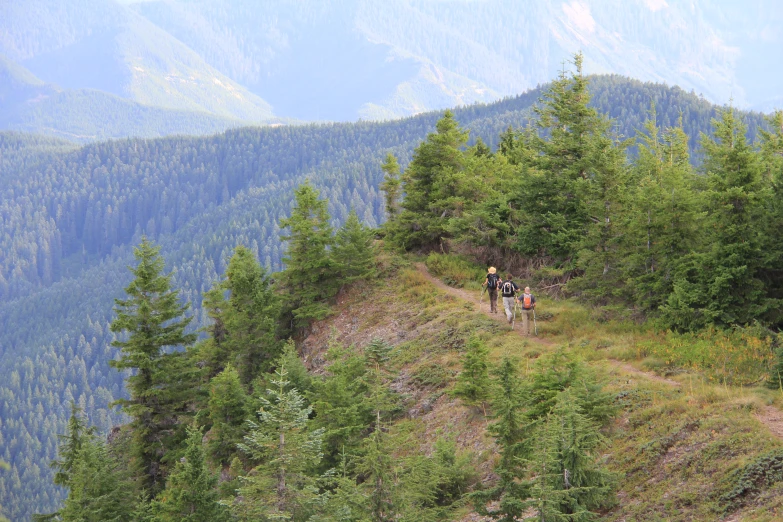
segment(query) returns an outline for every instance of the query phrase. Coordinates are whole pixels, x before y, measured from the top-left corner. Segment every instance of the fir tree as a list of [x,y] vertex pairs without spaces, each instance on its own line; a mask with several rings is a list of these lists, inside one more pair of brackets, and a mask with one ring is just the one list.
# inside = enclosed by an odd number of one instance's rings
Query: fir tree
[[374,250],[373,246],[374,232],[359,221],[356,211],[351,210],[345,223],[337,232],[332,251],[332,256],[342,284],[348,284],[354,281],[371,278],[374,270]]
[[138,470],[142,475],[144,486],[154,493],[163,487],[164,469],[161,461],[170,445],[169,438],[177,427],[177,414],[184,411],[184,404],[190,398],[177,379],[178,367],[182,360],[180,353],[166,353],[166,349],[189,345],[195,341],[197,335],[184,333],[192,318],[183,317],[190,305],[180,303],[178,292],[170,290],[170,275],[163,275],[163,261],[159,255],[159,249],[144,238],[135,253],[138,264],[132,271],[134,279],[125,290],[129,298],[115,301],[116,318],[111,324],[111,331],[118,334],[127,333],[127,340],[116,340],[112,344],[122,350],[120,359],[109,362],[117,370],[134,370],[133,374],[125,380],[131,399],[117,401],[132,418],[131,425],[134,439],[133,450]]
[[[518,249],[523,253],[553,256],[560,261],[570,258],[581,245],[591,213],[585,202],[590,184],[606,176],[606,183],[601,182],[595,195],[606,197],[614,184],[616,155],[606,141],[609,124],[589,103],[588,80],[582,73],[582,54],[574,56],[575,71],[568,76],[564,70],[544,94],[537,111],[539,136],[531,135],[531,148],[536,151],[533,167],[522,180],[521,192],[515,203],[519,209]],[[603,222],[605,212],[600,212],[599,222]]]
[[446,234],[447,218],[453,213],[455,206],[455,185],[464,166],[464,156],[463,151],[468,139],[468,132],[461,129],[452,112],[446,111],[443,117],[436,123],[436,132],[429,134],[426,140],[414,150],[413,159],[402,175],[402,186],[405,196],[401,206],[402,210],[389,229],[391,239],[400,246],[406,249],[433,246],[440,243]]
[[195,522],[218,522],[222,520],[228,520],[228,514],[226,508],[218,503],[219,497],[216,489],[218,477],[212,474],[207,467],[202,442],[202,435],[200,431],[194,428],[189,428],[185,446],[184,455],[174,468],[168,478],[166,487],[157,498],[153,509],[156,522],[176,522],[180,521]]
[[223,465],[228,464],[237,451],[237,444],[241,442],[244,434],[244,424],[248,415],[249,400],[244,390],[238,372],[230,365],[210,381],[207,408],[211,428],[208,434],[208,441],[207,446],[210,457],[217,463]]
[[66,434],[57,436],[60,442],[58,449],[58,458],[49,465],[56,470],[53,481],[57,485],[68,488],[75,463],[84,442],[91,440],[95,432],[95,428],[86,424],[83,418],[81,409],[73,402],[71,405],[71,414],[68,422]]
[[[518,377],[516,365],[506,356],[496,372],[496,382],[497,394],[493,403],[493,409],[495,413],[495,421],[490,426],[490,431],[495,437],[496,442],[500,449],[500,460],[496,466],[495,471],[500,478],[494,486],[472,494],[471,497],[477,512],[503,522],[514,522],[520,519],[527,509],[529,504],[530,485],[525,476],[525,460],[529,455],[528,426],[524,415],[521,383]],[[494,507],[487,506],[492,500]]]
[[105,444],[94,437],[88,436],[82,440],[81,446],[76,455],[67,485],[69,493],[59,514],[59,519],[65,522],[122,522],[134,520],[132,516],[135,500],[133,483],[127,478],[115,459],[109,452]]
[[614,477],[598,463],[600,457],[595,453],[604,442],[597,425],[588,419],[580,410],[576,399],[569,390],[559,394],[555,406],[543,425],[537,438],[538,446],[535,453],[538,457],[533,471],[535,478],[531,496],[537,500],[538,516],[536,520],[558,522],[586,522],[599,519],[594,510],[608,503]]
[[396,158],[392,153],[388,153],[381,167],[384,173],[384,179],[379,188],[384,192],[386,213],[390,221],[394,219],[399,212],[399,203],[401,183],[400,176],[400,167]]
[[489,352],[481,340],[474,336],[469,339],[466,352],[462,362],[463,366],[462,372],[457,376],[455,388],[453,393],[467,404],[477,406],[483,406],[485,401],[489,398],[490,386],[487,357]]
[[289,218],[281,220],[280,229],[288,229],[287,235],[281,235],[281,239],[287,242],[286,254],[283,260],[286,266],[281,275],[281,281],[286,293],[284,309],[292,319],[293,325],[297,327],[307,327],[311,321],[324,318],[330,312],[326,301],[335,295],[339,281],[335,276],[335,264],[328,250],[333,243],[332,231],[326,201],[319,198],[319,192],[307,182],[295,190],[296,205]]
[[696,329],[709,324],[724,325],[747,325],[757,318],[772,312],[780,306],[767,297],[760,275],[764,267],[764,253],[769,241],[764,235],[764,203],[771,195],[761,176],[761,164],[759,156],[746,141],[746,126],[739,119],[732,108],[723,111],[720,118],[713,120],[714,138],[703,136],[702,145],[704,149],[708,188],[706,195],[707,213],[705,226],[704,249],[688,257],[680,264],[672,293],[662,308],[664,320],[671,326],[681,329]]
[[280,353],[282,347],[277,337],[277,323],[280,311],[279,298],[274,293],[270,279],[250,250],[238,245],[229,263],[223,288],[230,293],[222,315],[225,338],[222,343],[239,372],[243,383],[248,384],[258,375],[271,369],[274,360]]
[[[783,110],[778,110],[768,118],[769,131],[761,129],[761,152],[763,164],[762,173],[765,183],[771,186],[772,196],[766,203],[766,225],[765,236],[772,238],[776,236],[783,227]],[[773,298],[783,301],[783,273],[775,267],[783,266],[783,244],[779,241],[771,241],[766,250],[761,276],[766,285],[768,294]],[[776,311],[771,314],[767,314],[763,319],[770,324],[781,324],[782,307],[778,307]]]
[[682,118],[678,127],[668,128],[661,132],[657,126],[657,114],[654,103],[643,131],[637,135],[639,153],[633,167],[633,188],[629,196],[629,208],[625,218],[625,238],[623,243],[627,253],[624,271],[628,288],[627,297],[645,311],[655,311],[663,304],[673,288],[673,278],[679,261],[695,247],[700,218],[693,171],[689,159],[687,137],[682,129]]
[[294,388],[288,389],[287,371],[283,366],[275,372],[276,378],[272,381],[276,388],[267,391],[269,398],[261,397],[261,407],[257,412],[258,422],[248,421],[249,433],[239,447],[251,461],[260,463],[249,474],[242,478],[237,498],[233,505],[235,514],[240,520],[277,519],[306,520],[323,500],[316,486],[316,480],[310,473],[319,463],[322,457],[321,447],[324,429],[311,429],[311,407],[305,405],[305,398]]
[[[0,460],[0,472],[9,470],[10,466],[4,461]],[[0,514],[0,522],[8,522],[8,520]],[[2,505],[0,505],[0,513],[2,513],[3,509]]]

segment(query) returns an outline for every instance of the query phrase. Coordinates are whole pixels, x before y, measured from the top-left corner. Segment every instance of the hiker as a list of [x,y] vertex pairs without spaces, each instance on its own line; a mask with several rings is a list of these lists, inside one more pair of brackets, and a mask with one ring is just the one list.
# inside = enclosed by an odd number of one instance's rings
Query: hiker
[[508,323],[511,324],[513,320],[513,311],[516,300],[515,295],[521,289],[513,281],[513,276],[509,273],[501,285],[501,294],[503,299],[503,303]]
[[524,292],[516,301],[521,304],[523,323],[523,331],[524,335],[529,336],[530,332],[530,319],[533,315],[536,304],[536,298],[531,292],[530,287],[525,287]]
[[485,282],[481,285],[486,287],[489,295],[490,307],[490,313],[497,313],[497,303],[498,291],[501,281],[499,277],[496,273],[496,267],[489,267]]

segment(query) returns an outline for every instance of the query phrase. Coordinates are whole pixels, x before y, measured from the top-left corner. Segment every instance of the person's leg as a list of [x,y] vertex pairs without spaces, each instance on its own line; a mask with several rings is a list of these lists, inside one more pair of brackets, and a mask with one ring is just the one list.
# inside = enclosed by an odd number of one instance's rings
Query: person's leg
[[522,331],[524,335],[529,336],[530,332],[530,317],[531,311],[529,310],[522,310],[522,318],[523,320]]
[[490,312],[493,313],[497,313],[497,289],[489,289],[488,291],[489,295],[490,307]]
[[507,320],[511,324],[513,316],[514,298],[512,297],[503,297],[503,303]]

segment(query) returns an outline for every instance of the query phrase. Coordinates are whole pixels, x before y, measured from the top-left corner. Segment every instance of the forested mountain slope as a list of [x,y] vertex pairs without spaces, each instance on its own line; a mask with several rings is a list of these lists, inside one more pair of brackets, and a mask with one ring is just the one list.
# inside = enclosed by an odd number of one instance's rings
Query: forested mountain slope
[[[122,395],[122,374],[107,367],[117,352],[109,346],[114,336],[108,329],[112,303],[129,279],[124,267],[131,262],[130,248],[144,233],[161,244],[167,265],[175,269],[174,284],[193,305],[194,325],[204,324],[206,313],[201,306],[201,295],[226,268],[228,256],[237,244],[247,245],[267,269],[279,270],[281,254],[278,221],[289,214],[292,189],[308,177],[321,189],[335,223],[343,222],[352,206],[369,226],[384,221],[382,198],[377,189],[382,177],[380,166],[387,152],[393,152],[406,165],[415,146],[432,130],[440,114],[430,113],[403,120],[388,122],[239,129],[212,137],[114,141],[78,147],[60,141],[17,134],[0,134],[0,299],[0,410],[3,459],[15,466],[9,477],[0,482],[0,502],[16,521],[36,511],[52,510],[62,494],[50,484],[47,462],[55,456],[56,433],[63,431],[69,400],[74,399],[101,429],[107,429],[120,419],[106,405]],[[693,144],[699,132],[707,132],[715,107],[681,90],[612,77],[593,78],[595,106],[617,118],[618,131],[628,137],[643,123],[651,99],[655,99],[660,123],[673,124],[682,113],[684,127]],[[456,119],[494,148],[508,126],[525,127],[540,90],[492,104],[468,106],[455,111]],[[752,131],[762,125],[760,114],[744,115]]]

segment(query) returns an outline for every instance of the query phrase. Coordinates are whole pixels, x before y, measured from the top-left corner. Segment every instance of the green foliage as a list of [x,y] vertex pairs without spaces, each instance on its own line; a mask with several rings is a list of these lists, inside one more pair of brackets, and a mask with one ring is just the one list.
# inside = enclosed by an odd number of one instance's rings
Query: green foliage
[[513,522],[523,515],[528,508],[531,483],[525,475],[524,459],[528,457],[531,448],[530,427],[524,412],[522,392],[522,385],[515,362],[506,356],[495,372],[496,395],[493,401],[493,410],[496,420],[488,427],[499,447],[500,459],[495,468],[499,478],[496,485],[471,495],[476,512],[502,522]]
[[395,156],[390,153],[388,153],[381,167],[384,173],[384,180],[378,187],[384,192],[386,213],[390,221],[394,219],[399,212],[399,202],[401,185],[400,174],[400,167]]
[[601,463],[598,452],[605,442],[599,431],[599,425],[590,419],[579,406],[579,399],[573,394],[573,388],[558,394],[556,402],[541,428],[537,440],[533,470],[536,475],[532,492],[540,520],[548,520],[561,522],[574,521],[584,522],[598,520],[597,509],[609,503],[609,495],[612,490],[614,478]]
[[176,465],[168,477],[166,487],[154,502],[153,508],[156,522],[173,522],[177,521],[206,522],[228,520],[228,513],[226,508],[218,503],[219,498],[216,488],[218,480],[207,467],[205,455],[202,445],[202,434],[197,428],[189,428],[185,444],[184,456]]
[[216,463],[223,465],[228,464],[237,451],[237,445],[241,442],[244,435],[244,425],[249,413],[249,400],[242,385],[239,373],[229,364],[223,371],[212,379],[209,384],[209,398],[207,404],[207,414],[211,427],[207,435],[207,448],[210,458]]
[[763,491],[777,482],[783,481],[783,451],[777,450],[761,456],[734,473],[733,488],[719,498],[726,512],[733,512],[749,502]]
[[705,165],[708,186],[705,195],[707,206],[705,248],[684,260],[675,278],[674,289],[663,309],[663,317],[671,326],[692,331],[711,323],[722,326],[733,324],[748,325],[755,319],[774,313],[779,313],[780,304],[768,297],[764,282],[760,277],[765,258],[764,253],[770,240],[765,236],[765,202],[770,196],[769,188],[761,176],[761,163],[759,155],[746,140],[746,127],[732,108],[722,111],[720,119],[713,120],[714,138],[705,135],[701,142],[706,154]]
[[490,381],[488,371],[488,351],[484,343],[478,338],[474,336],[467,342],[467,349],[462,361],[463,370],[457,377],[453,392],[455,396],[459,397],[466,403],[470,405],[483,405],[490,395]]
[[[238,368],[243,383],[248,384],[257,375],[270,369],[281,348],[277,335],[280,310],[280,300],[273,290],[270,279],[251,251],[239,245],[228,263],[225,280],[217,284],[206,296],[205,306],[213,321],[211,327],[211,338],[202,350],[210,366],[210,374],[214,375],[231,361]],[[222,295],[225,290],[229,293],[227,301]]]
[[448,285],[460,288],[472,284],[477,287],[486,275],[481,269],[464,257],[451,254],[439,254],[434,252],[429,254],[425,261],[425,263],[429,271],[443,280]]
[[540,358],[536,363],[534,372],[524,390],[528,407],[526,414],[530,419],[535,421],[545,418],[555,407],[562,392],[570,390],[569,400],[575,401],[582,412],[592,421],[600,425],[604,424],[615,412],[610,394],[602,390],[595,377],[586,365],[561,348],[550,355]]
[[287,370],[282,367],[275,371],[276,378],[272,381],[276,388],[267,391],[268,397],[260,397],[261,407],[257,413],[258,421],[248,421],[247,425],[249,432],[239,447],[250,461],[258,463],[249,474],[242,477],[238,495],[232,506],[235,515],[241,520],[275,519],[306,520],[322,500],[316,484],[316,479],[309,473],[319,464],[323,456],[321,449],[324,429],[311,429],[312,406],[305,406],[305,398],[294,388],[288,389]]
[[291,216],[280,221],[280,229],[289,229],[288,235],[281,235],[281,239],[287,242],[286,254],[283,260],[287,268],[281,273],[281,280],[287,295],[285,301],[284,310],[291,315],[293,324],[298,327],[306,327],[311,321],[324,318],[329,312],[327,300],[334,296],[338,289],[335,274],[336,264],[328,250],[334,242],[326,202],[319,198],[319,192],[307,182],[295,190],[296,206],[292,211]]
[[182,353],[166,353],[164,349],[191,344],[196,340],[196,335],[184,333],[192,318],[183,317],[189,306],[180,303],[178,292],[170,290],[170,276],[162,274],[164,261],[159,257],[159,249],[144,238],[134,253],[139,264],[131,270],[135,278],[126,289],[128,299],[116,301],[116,318],[110,329],[116,333],[127,333],[127,340],[117,340],[112,344],[122,350],[121,359],[111,361],[111,365],[121,371],[128,369],[136,372],[125,379],[131,398],[118,401],[132,418],[131,426],[134,436],[134,454],[137,460],[136,465],[146,487],[154,493],[163,488],[164,469],[161,462],[170,439],[176,427],[176,415],[184,409],[183,405],[189,401],[189,387],[186,381],[170,378],[179,373]]
[[351,210],[345,223],[336,233],[331,253],[342,284],[347,284],[359,280],[367,280],[373,277],[375,261],[375,250],[373,244],[375,234],[373,230],[361,223],[355,211]]

